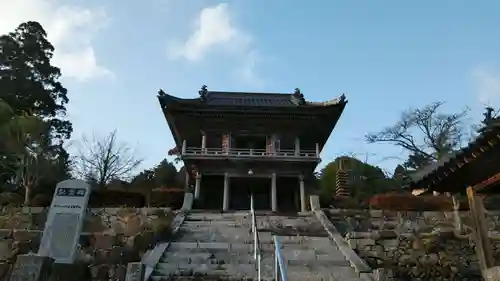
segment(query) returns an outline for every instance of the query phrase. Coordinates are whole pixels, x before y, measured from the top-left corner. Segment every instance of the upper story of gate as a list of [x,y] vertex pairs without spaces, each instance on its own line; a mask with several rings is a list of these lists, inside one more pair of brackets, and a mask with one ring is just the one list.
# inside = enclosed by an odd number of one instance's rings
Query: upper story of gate
[[183,160],[198,159],[226,159],[315,162],[320,162],[320,153],[341,115],[347,103],[344,95],[332,100],[324,102],[310,102],[305,100],[303,95],[298,88],[292,93],[253,93],[209,91],[204,85],[199,92],[199,97],[189,99],[172,96],[160,90],[158,97],[159,101],[175,142],[177,151]]

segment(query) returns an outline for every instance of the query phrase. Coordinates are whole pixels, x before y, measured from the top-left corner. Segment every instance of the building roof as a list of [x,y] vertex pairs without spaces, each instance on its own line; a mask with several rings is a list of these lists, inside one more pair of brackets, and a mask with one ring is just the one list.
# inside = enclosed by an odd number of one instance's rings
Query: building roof
[[[185,112],[195,113],[195,120],[214,117],[214,121],[227,114],[228,119],[236,122],[226,122],[234,126],[241,127],[237,120],[241,117],[250,121],[255,117],[276,118],[275,126],[284,119],[294,119],[298,116],[299,123],[285,122],[285,126],[291,126],[295,129],[305,131],[304,127],[315,132],[308,135],[320,144],[320,151],[331,134],[347,103],[346,96],[342,95],[338,98],[324,102],[307,102],[298,88],[294,93],[265,93],[208,91],[204,85],[199,92],[199,97],[190,99],[175,97],[160,90],[158,97],[161,107],[177,146],[181,144],[181,135],[185,134],[189,135],[188,131],[199,130],[200,123],[183,126],[181,122],[192,122],[193,120],[186,121],[185,117],[190,115]],[[256,130],[263,130],[261,123],[255,122]],[[309,122],[313,119],[319,121],[312,128]]]
[[[496,163],[500,157],[500,119],[495,119],[487,126],[480,130],[480,135],[473,141],[464,148],[436,162],[431,164],[410,176],[410,188],[415,189],[425,189],[425,193],[434,191],[455,193],[464,191],[468,187],[484,181],[500,172],[500,167]],[[486,190],[489,192],[495,192],[492,190]]]
[[205,97],[189,99],[180,98],[167,94],[160,90],[159,95],[160,102],[164,105],[173,103],[192,104],[204,104],[210,106],[228,106],[263,107],[286,107],[311,106],[315,107],[322,106],[336,105],[346,103],[345,95],[343,95],[338,98],[324,102],[317,102],[301,101],[301,98],[297,94],[283,93],[266,93],[244,92],[233,92],[211,91],[207,91]]

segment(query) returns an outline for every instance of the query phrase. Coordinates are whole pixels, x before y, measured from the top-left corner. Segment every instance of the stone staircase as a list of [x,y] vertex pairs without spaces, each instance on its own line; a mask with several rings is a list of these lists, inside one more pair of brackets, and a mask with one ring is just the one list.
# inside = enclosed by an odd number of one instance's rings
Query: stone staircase
[[[256,262],[253,258],[253,236],[251,232],[251,217],[248,212],[223,213],[193,212],[188,215],[175,238],[163,255],[152,274],[150,280],[158,281],[177,280],[257,280]],[[278,235],[281,243],[283,256],[287,264],[287,273],[289,281],[319,281],[323,280],[338,281],[362,281],[334,243],[330,241],[322,225],[313,215],[289,217],[264,214],[257,214],[257,224],[262,255],[261,268],[262,280],[274,280],[274,248],[273,235]]]
[[[312,215],[305,216],[286,217],[282,216],[258,216],[257,221],[260,237],[261,246],[264,258],[262,266],[268,269],[274,269],[274,243],[272,240],[272,234],[278,235],[281,243],[283,256],[287,264],[287,272],[288,280],[293,281],[364,281],[355,270],[351,267],[349,262],[334,243],[328,237],[328,235],[321,223]],[[273,275],[264,277],[267,280],[272,280]]]
[[193,212],[188,215],[176,236],[161,259],[151,276],[151,280],[159,281],[174,280],[186,280],[178,277],[200,277],[204,276],[203,280],[257,280],[256,264],[253,258],[253,240],[251,232],[251,221],[249,212],[222,213],[211,213],[205,212],[201,213]]

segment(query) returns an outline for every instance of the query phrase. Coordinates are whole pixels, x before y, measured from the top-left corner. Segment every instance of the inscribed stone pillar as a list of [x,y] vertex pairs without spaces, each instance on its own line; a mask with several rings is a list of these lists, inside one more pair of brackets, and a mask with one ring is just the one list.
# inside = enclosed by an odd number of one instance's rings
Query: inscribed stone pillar
[[299,181],[300,197],[301,212],[305,212],[307,211],[306,204],[305,188],[304,183],[304,179],[303,175],[300,175]]
[[223,211],[227,211],[229,206],[229,177],[228,173],[225,173],[224,176],[224,183],[223,200]]
[[198,199],[200,195],[201,176],[202,175],[198,173],[196,176],[195,189],[195,191],[194,195],[195,199]]
[[54,259],[56,263],[72,264],[75,260],[77,252],[77,246],[80,236],[83,224],[91,191],[90,185],[84,181],[80,180],[65,180],[57,184],[48,214],[39,248],[38,255],[43,256],[48,256]]
[[14,266],[9,281],[45,281],[49,280],[51,268],[54,260],[50,257],[46,257],[33,255],[19,255]]
[[277,196],[276,177],[276,173],[273,172],[272,174],[271,183],[271,208],[273,212],[276,212],[277,210]]

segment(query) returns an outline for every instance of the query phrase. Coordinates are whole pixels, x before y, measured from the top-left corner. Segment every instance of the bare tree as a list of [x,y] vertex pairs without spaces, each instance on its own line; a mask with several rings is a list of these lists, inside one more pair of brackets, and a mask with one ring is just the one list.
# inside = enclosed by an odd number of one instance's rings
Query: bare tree
[[467,123],[467,115],[469,110],[465,109],[457,113],[448,114],[439,112],[444,102],[435,102],[418,109],[411,109],[404,112],[399,120],[395,125],[386,128],[379,132],[367,134],[365,139],[370,143],[390,143],[400,147],[409,152],[409,158],[406,164],[407,168],[420,168],[449,154],[461,147],[465,141],[470,140],[470,127]]
[[131,173],[142,163],[143,159],[136,158],[133,150],[127,145],[123,143],[118,143],[116,135],[116,130],[104,137],[99,138],[94,135],[91,141],[84,137],[83,142],[83,148],[80,152],[78,157],[77,166],[78,173],[83,177],[96,183],[98,187],[102,188],[112,180],[118,179],[121,180],[127,180],[131,177]]

